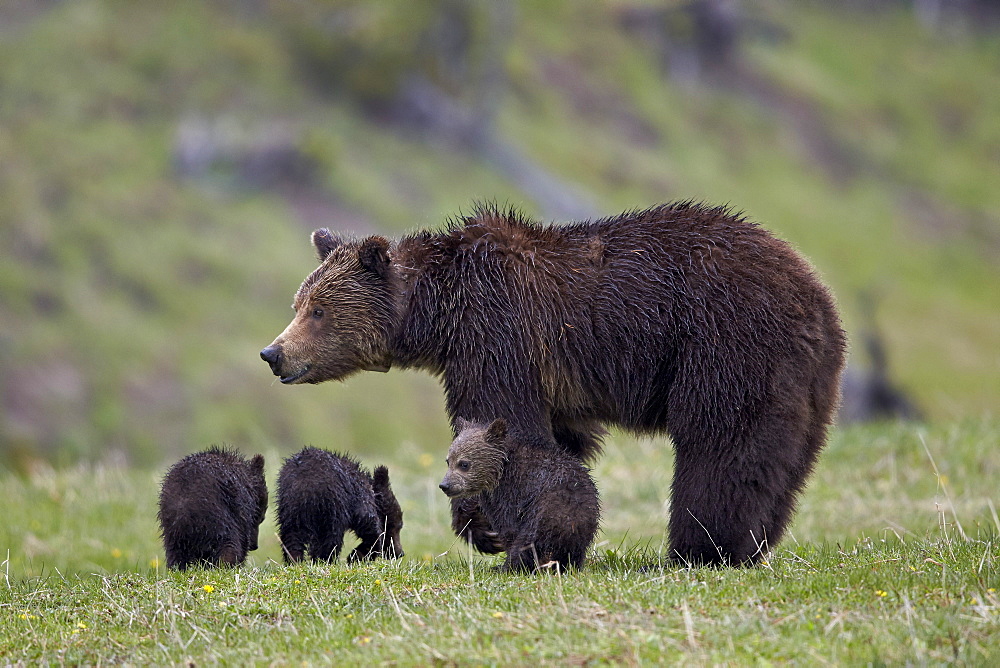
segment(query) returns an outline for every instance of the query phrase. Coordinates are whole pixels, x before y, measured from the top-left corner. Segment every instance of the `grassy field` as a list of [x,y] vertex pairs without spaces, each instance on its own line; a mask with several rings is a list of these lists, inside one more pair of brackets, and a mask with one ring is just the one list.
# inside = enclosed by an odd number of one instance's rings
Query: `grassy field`
[[[496,134],[541,167],[586,193],[602,215],[687,197],[733,205],[792,243],[811,259],[836,293],[853,342],[852,364],[864,365],[860,293],[875,292],[893,377],[918,400],[929,424],[853,427],[835,431],[786,539],[762,566],[751,570],[660,568],[672,461],[666,444],[613,433],[595,472],[605,509],[602,533],[586,570],[518,578],[491,571],[498,559],[472,555],[450,535],[447,501],[437,488],[449,435],[440,388],[426,373],[363,374],[347,383],[295,388],[278,385],[257,354],[289,322],[291,295],[315,264],[307,234],[322,225],[394,234],[439,225],[480,198],[515,205],[536,216],[540,205],[482,156],[391,123],[365,105],[378,91],[324,87],[302,61],[303,35],[319,28],[314,57],[336,44],[363,70],[367,52],[391,62],[371,80],[383,84],[414,65],[396,53],[427,37],[389,1],[262,3],[81,1],[0,5],[0,513],[0,664],[199,663],[612,663],[999,664],[1000,658],[999,494],[1000,259],[1000,36],[991,31],[929,31],[905,3],[743,2],[765,33],[742,44],[738,84],[684,83],[667,77],[656,51],[621,27],[622,2],[518,1],[516,26],[504,36],[508,91],[496,100]],[[159,479],[172,460],[213,442],[265,453],[271,485],[282,457],[307,443],[351,451],[369,465],[388,463],[406,516],[401,563],[284,568],[270,515],[262,527],[261,547],[241,570],[168,573],[154,522]],[[193,121],[204,121],[238,149],[265,149],[275,137],[315,161],[313,201],[283,190],[240,187],[232,165],[192,179],[175,170],[177,137]],[[361,23],[310,20],[335,5],[354,7]],[[418,13],[451,4],[422,0],[407,6]]]
[[[542,664],[678,662],[691,663],[952,663],[993,666],[1000,658],[1000,527],[995,481],[1000,473],[1000,422],[986,420],[936,426],[883,425],[836,431],[788,537],[759,568],[738,570],[662,567],[664,510],[670,472],[669,449],[660,442],[614,436],[595,472],[605,508],[604,527],[588,566],[580,572],[511,577],[492,570],[499,558],[473,555],[449,533],[446,499],[435,487],[443,471],[443,445],[404,444],[387,460],[405,513],[404,560],[349,568],[344,564],[287,568],[280,564],[272,516],[262,525],[261,546],[241,569],[166,572],[154,517],[160,471],[137,471],[105,465],[0,476],[5,522],[1,529],[0,660],[6,663],[144,663],[387,662],[409,665],[464,663]],[[270,483],[282,457],[268,452]]]

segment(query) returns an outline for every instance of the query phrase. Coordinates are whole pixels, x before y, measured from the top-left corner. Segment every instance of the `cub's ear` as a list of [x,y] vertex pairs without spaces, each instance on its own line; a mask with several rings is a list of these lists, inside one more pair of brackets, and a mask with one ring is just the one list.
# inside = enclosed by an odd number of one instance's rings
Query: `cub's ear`
[[340,246],[344,242],[341,238],[332,234],[329,229],[325,228],[315,230],[312,234],[312,242],[316,249],[318,259],[321,263],[328,256],[331,251]]
[[506,440],[507,432],[507,424],[505,420],[501,418],[497,418],[490,423],[486,430],[484,438],[488,441],[495,444],[501,444]]
[[462,417],[456,417],[455,424],[455,428],[457,433],[464,431],[471,423]]
[[265,462],[263,456],[260,454],[258,454],[253,457],[249,463],[249,467],[252,473],[263,475],[264,471],[264,466]]
[[373,489],[378,490],[383,490],[389,488],[389,474],[386,466],[377,466],[373,472]]
[[383,278],[387,277],[390,261],[388,253],[389,245],[389,241],[383,237],[379,236],[373,236],[364,240],[361,244],[358,252],[359,260],[363,268]]

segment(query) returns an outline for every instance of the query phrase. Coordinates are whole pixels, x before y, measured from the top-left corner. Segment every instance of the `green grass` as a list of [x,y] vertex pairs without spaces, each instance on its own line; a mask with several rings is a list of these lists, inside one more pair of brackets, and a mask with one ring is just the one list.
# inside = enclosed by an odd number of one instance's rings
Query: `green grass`
[[17,583],[0,596],[4,608],[0,652],[5,661],[85,663],[337,663],[343,665],[456,663],[460,664],[673,663],[817,663],[958,663],[988,665],[996,661],[1000,647],[996,585],[996,534],[987,539],[860,543],[842,549],[805,547],[782,550],[760,569],[735,571],[669,569],[640,572],[617,559],[598,559],[585,572],[513,578],[454,560],[440,565],[410,561],[348,569],[335,566],[284,568],[272,563],[238,571],[148,572],[48,578]]
[[[665,509],[672,460],[666,442],[613,436],[595,471],[605,510],[602,530],[587,567],[579,572],[512,577],[492,570],[500,558],[473,555],[449,533],[447,500],[437,489],[445,443],[408,441],[387,456],[362,456],[367,464],[387,462],[405,514],[403,561],[348,567],[344,564],[283,567],[270,513],[261,530],[261,546],[241,569],[166,572],[155,521],[157,486],[161,473],[96,464],[57,470],[43,466],[26,475],[0,474],[5,521],[0,530],[0,658],[6,663],[262,663],[495,663],[504,664],[629,663],[953,663],[988,666],[1000,660],[1000,524],[995,484],[1000,468],[1000,422],[986,420],[925,426],[889,424],[835,431],[787,539],[756,569],[693,569],[656,566],[664,551]],[[267,451],[269,481],[272,485],[283,452]]]

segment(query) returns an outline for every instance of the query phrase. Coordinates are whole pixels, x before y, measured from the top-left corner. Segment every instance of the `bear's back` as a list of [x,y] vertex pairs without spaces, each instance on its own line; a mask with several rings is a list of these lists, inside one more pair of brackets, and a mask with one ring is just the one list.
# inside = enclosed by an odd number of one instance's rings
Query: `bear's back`
[[160,502],[161,512],[191,516],[214,515],[221,521],[233,509],[242,504],[252,504],[251,488],[253,484],[244,460],[233,452],[216,449],[191,454],[178,462],[166,473],[161,487]]
[[280,515],[283,510],[328,518],[332,515],[343,516],[344,521],[356,513],[373,514],[375,509],[370,476],[357,462],[347,456],[312,447],[307,447],[287,459],[279,472],[277,497]]
[[452,231],[430,274],[435,288],[426,292],[442,306],[430,331],[444,334],[443,350],[458,364],[476,365],[483,355],[500,355],[537,373],[539,390],[557,413],[586,414],[641,430],[661,424],[665,397],[646,390],[683,371],[681,363],[714,364],[727,379],[759,377],[754,368],[767,362],[777,350],[789,350],[789,356],[807,360],[820,356],[813,352],[842,348],[843,340],[832,298],[808,264],[790,245],[729,210],[681,202],[596,221],[546,226],[486,209]]

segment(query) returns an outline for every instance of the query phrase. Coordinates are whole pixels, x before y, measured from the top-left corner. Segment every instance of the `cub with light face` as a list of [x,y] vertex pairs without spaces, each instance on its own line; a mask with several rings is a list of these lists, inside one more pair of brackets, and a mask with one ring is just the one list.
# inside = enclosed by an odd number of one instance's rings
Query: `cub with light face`
[[457,421],[458,435],[450,446],[447,459],[448,471],[439,487],[452,499],[475,498],[507,554],[503,569],[509,571],[534,570],[554,562],[562,568],[581,567],[598,527],[600,510],[597,489],[586,467],[575,457],[557,446],[542,448],[527,444],[508,434],[506,421],[498,418],[489,423],[470,422],[459,417]]

